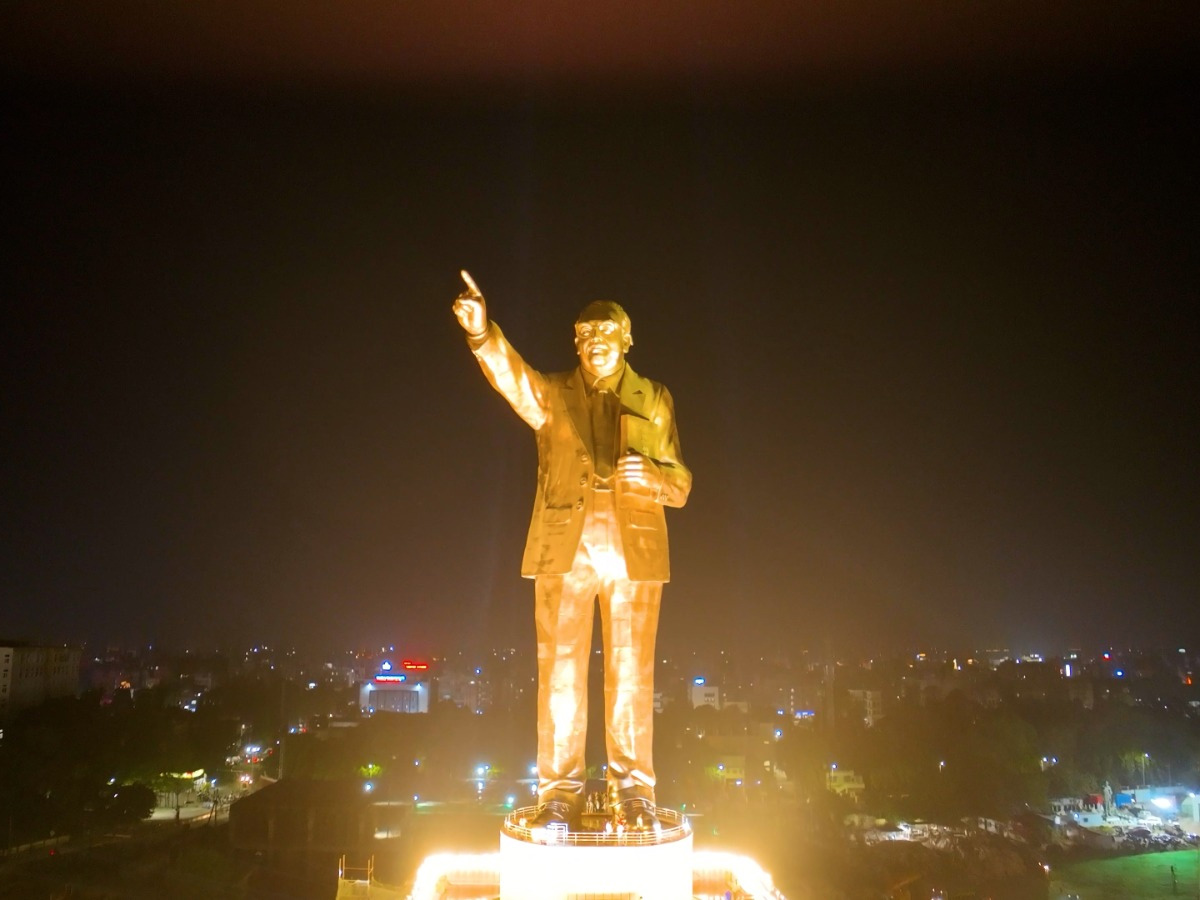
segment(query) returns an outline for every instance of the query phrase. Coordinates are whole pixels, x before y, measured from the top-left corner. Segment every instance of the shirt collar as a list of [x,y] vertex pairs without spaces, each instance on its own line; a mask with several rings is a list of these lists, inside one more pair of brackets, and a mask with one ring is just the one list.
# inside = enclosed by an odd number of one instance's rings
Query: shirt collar
[[580,369],[583,380],[589,394],[601,391],[610,391],[618,394],[620,384],[626,369],[625,363],[617,372],[610,375],[595,379],[586,370]]

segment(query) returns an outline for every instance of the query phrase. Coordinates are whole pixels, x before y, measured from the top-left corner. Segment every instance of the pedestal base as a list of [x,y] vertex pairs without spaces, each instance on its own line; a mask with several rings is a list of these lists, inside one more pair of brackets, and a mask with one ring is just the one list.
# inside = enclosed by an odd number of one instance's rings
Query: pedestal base
[[502,833],[500,841],[500,900],[570,900],[583,897],[611,900],[640,900],[645,897],[660,900],[690,900],[693,896],[692,837],[689,832],[686,837],[664,844],[622,845],[615,835],[610,842],[581,845],[565,843],[546,844],[526,842]]
[[693,852],[692,830],[684,818],[669,810],[657,810],[664,829],[650,833],[616,833],[593,830],[574,832],[563,829],[532,830],[520,824],[537,812],[533,808],[509,815],[500,834],[500,853],[478,855],[436,854],[426,858],[416,874],[409,900],[470,900],[603,900],[723,900],[730,895],[748,900],[783,900],[769,877],[752,859],[739,855],[708,851]]

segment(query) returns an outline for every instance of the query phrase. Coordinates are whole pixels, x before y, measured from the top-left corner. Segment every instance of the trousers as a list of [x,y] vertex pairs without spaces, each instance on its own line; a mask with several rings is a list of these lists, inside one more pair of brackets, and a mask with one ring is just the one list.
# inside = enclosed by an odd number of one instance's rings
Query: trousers
[[662,590],[662,582],[634,582],[627,579],[615,514],[615,494],[610,491],[592,491],[583,532],[571,571],[563,575],[540,575],[535,578],[535,612],[538,660],[538,738],[537,763],[540,801],[561,800],[581,808],[586,777],[587,687],[595,605],[600,607],[604,662],[604,709],[608,786],[615,799],[639,797],[654,801],[655,778],[652,758],[655,643]]

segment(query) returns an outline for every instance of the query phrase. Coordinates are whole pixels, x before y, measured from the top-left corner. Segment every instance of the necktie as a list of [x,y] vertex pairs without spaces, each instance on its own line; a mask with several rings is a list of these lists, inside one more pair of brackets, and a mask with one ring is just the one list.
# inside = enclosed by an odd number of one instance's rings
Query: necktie
[[616,419],[616,396],[613,391],[601,389],[595,392],[592,399],[592,424],[596,475],[601,478],[610,478],[615,469],[616,451],[615,445]]

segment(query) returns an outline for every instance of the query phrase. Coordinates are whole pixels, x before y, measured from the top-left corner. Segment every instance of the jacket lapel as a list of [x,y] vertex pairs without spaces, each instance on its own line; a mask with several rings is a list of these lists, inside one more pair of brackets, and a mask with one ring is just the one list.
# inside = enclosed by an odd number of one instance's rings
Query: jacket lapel
[[620,386],[620,394],[621,410],[623,414],[630,414],[643,418],[647,418],[647,407],[650,397],[650,385],[626,363],[625,371]]
[[588,406],[585,388],[580,370],[577,368],[571,372],[564,385],[563,394],[563,399],[578,436],[585,447],[591,448],[592,444],[591,418]]

